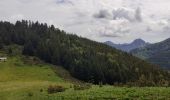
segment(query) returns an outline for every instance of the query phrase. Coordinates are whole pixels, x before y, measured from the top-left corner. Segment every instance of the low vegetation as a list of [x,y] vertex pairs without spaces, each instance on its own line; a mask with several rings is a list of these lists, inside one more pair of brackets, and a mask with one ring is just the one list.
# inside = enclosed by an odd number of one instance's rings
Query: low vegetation
[[50,85],[48,88],[48,93],[51,94],[59,92],[63,92],[67,89],[62,86],[56,85]]
[[[55,73],[52,66],[52,65],[47,64],[43,63],[42,66],[40,63],[38,64],[33,65],[29,63],[25,63],[24,59],[21,59],[24,57],[18,57],[14,56],[16,57],[8,57],[8,58],[7,62],[4,62],[0,63],[0,100],[91,100],[115,100],[113,99],[122,100],[166,100],[170,99],[170,88],[168,87],[138,87],[120,86],[118,83],[117,86],[109,85],[103,85],[101,82],[100,85],[96,85],[80,83],[79,82],[76,84],[71,81],[71,83],[68,79],[66,82],[63,78],[58,76],[56,71]],[[59,69],[64,71],[65,73],[64,69]],[[30,60],[30,57],[27,59]]]
[[86,83],[82,84],[77,84],[73,85],[74,90],[84,90],[92,88],[92,84],[89,84]]

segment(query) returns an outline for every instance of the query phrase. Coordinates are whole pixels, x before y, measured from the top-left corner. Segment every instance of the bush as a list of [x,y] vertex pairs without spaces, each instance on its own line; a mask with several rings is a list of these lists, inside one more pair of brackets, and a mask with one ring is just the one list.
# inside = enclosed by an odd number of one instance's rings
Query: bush
[[74,90],[81,90],[90,89],[92,87],[91,84],[78,84],[80,85],[75,85],[73,86]]
[[32,97],[33,95],[32,91],[31,93],[30,91],[28,94],[29,97]]
[[22,64],[18,62],[15,62],[14,65],[20,67],[18,66],[22,66]]
[[51,85],[48,87],[48,93],[51,94],[59,92],[64,92],[65,90],[65,88],[63,86]]
[[40,92],[43,92],[43,89],[40,89]]
[[70,85],[70,88],[73,88],[73,85]]

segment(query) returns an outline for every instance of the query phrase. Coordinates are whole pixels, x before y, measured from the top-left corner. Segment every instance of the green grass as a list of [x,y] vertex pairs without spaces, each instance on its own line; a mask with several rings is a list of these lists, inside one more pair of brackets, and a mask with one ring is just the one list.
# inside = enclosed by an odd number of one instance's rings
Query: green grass
[[20,95],[18,94],[21,94],[28,91],[28,92],[32,90],[45,89],[50,85],[56,84],[61,85],[65,85],[63,86],[68,87],[70,83],[65,82],[62,78],[58,77],[54,71],[53,72],[52,66],[48,65],[49,64],[38,65],[34,65],[24,64],[20,57],[9,57],[7,61],[8,62],[0,62],[0,100],[15,100],[14,98],[16,97],[16,100],[20,100]]
[[0,62],[0,82],[17,81],[62,81],[62,79],[56,76],[56,75],[53,71],[49,65],[28,65],[23,63],[21,59],[22,58],[11,57],[13,58],[8,58],[8,61],[6,62]]
[[97,86],[93,86],[91,89],[82,91],[75,91],[72,89],[70,89],[63,93],[59,93],[57,94],[51,95],[51,98],[55,98],[56,100],[64,98],[69,100],[77,98],[78,100],[81,99],[86,100],[90,99],[95,100],[100,100],[107,99],[111,100],[115,99],[122,100],[133,100],[131,99],[138,100],[136,99],[143,100],[169,100],[170,98],[170,88],[151,87],[140,88],[134,87],[133,88],[121,87],[105,86],[101,88]]
[[[170,88],[160,87],[142,87],[144,88],[136,87],[129,88],[127,87],[122,87],[106,86],[100,87],[96,85],[93,85],[92,88],[84,90],[75,90],[69,86],[73,84],[69,81],[65,81],[65,79],[61,78],[62,74],[67,78],[69,78],[69,74],[61,68],[57,68],[54,73],[52,65],[44,64],[34,64],[32,65],[23,63],[23,61],[21,57],[9,57],[7,61],[8,62],[0,62],[0,100],[116,100],[166,100],[170,100]],[[66,88],[66,91],[64,92],[52,94],[48,94],[47,89],[49,85],[57,85],[62,86]],[[56,71],[58,74],[55,73]]]

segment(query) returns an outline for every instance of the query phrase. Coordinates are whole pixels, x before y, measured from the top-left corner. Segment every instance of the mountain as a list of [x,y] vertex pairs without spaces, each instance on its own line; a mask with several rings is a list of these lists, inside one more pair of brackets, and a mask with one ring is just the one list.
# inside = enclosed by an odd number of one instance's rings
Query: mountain
[[138,48],[143,47],[149,44],[150,43],[146,43],[144,40],[140,39],[137,39],[135,40],[131,43],[127,44],[129,43],[123,44],[115,44],[110,41],[107,41],[103,44],[106,44],[110,46],[118,49],[124,51],[129,52],[134,49]]
[[147,60],[152,63],[155,64],[162,66],[162,67],[170,69],[170,38],[168,39],[158,43],[148,45],[142,48],[139,48],[131,51],[132,54],[140,58]]
[[68,71],[74,77],[80,80],[96,84],[100,83],[107,84],[112,84],[116,83],[137,85],[142,86],[164,85],[164,82],[169,83],[170,79],[170,73],[164,70],[159,67],[133,56],[127,53],[110,47],[102,43],[96,42],[85,38],[79,37],[73,34],[69,34],[64,31],[54,27],[53,25],[48,26],[47,24],[36,22],[28,21],[22,20],[24,21],[18,21],[14,24],[9,22],[0,22],[0,48],[7,51],[9,55],[18,55],[14,53],[19,51],[14,49],[15,47],[6,48],[6,46],[15,45],[19,45],[21,51],[23,55],[28,56],[32,56],[37,57],[42,60],[48,63],[55,65],[61,66]]

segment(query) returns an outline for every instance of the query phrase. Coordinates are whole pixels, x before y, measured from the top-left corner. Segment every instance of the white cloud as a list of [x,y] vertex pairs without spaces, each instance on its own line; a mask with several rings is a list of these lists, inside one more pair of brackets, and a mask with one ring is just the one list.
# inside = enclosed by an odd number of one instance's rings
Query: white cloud
[[16,20],[23,20],[25,18],[24,15],[20,14],[15,15],[11,16],[11,18],[9,19]]
[[13,22],[17,20],[26,19],[35,21],[39,20],[41,22],[46,22],[49,24],[53,24],[58,27],[67,31],[73,33],[98,41],[104,41],[111,40],[114,42],[130,42],[136,38],[142,38],[150,42],[154,42],[162,40],[166,38],[170,37],[170,18],[170,0],[0,0],[0,20],[5,20]]

